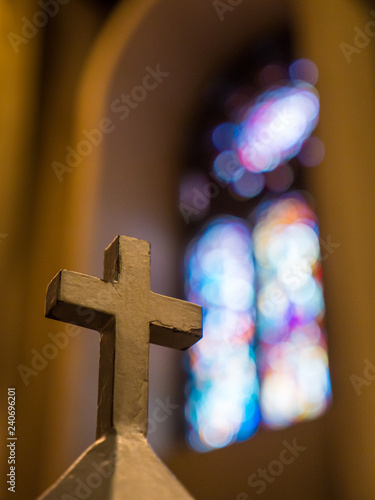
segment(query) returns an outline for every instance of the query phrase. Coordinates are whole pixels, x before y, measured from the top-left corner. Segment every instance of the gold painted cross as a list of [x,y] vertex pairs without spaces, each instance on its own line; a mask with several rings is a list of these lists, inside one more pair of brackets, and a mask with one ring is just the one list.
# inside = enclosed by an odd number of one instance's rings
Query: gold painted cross
[[46,316],[51,318],[100,331],[100,353],[97,434],[97,439],[114,428],[119,435],[131,430],[147,434],[149,342],[182,350],[187,349],[202,337],[202,312],[199,306],[183,301],[156,294],[150,291],[150,246],[148,242],[118,235],[105,251],[104,266],[104,278],[101,279],[65,270],[60,271],[47,287]]

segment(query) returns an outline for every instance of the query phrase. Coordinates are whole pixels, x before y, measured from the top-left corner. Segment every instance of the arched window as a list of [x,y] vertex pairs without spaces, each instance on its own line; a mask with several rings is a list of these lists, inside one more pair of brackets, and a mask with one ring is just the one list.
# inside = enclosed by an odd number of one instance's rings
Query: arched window
[[319,73],[314,63],[305,59],[291,60],[289,39],[284,34],[262,43],[241,61],[243,72],[238,65],[210,89],[211,100],[207,110],[208,120],[201,120],[198,144],[191,158],[190,168],[181,183],[180,212],[194,233],[186,250],[185,285],[187,299],[204,306],[204,339],[188,353],[188,381],[185,413],[188,426],[188,441],[195,450],[202,451],[222,447],[234,441],[246,439],[261,425],[271,428],[278,428],[321,415],[329,403],[331,393],[324,322],[324,305],[318,225],[311,197],[304,188],[303,169],[318,165],[324,156],[324,146],[318,138],[311,136],[319,120],[319,95],[315,86]]

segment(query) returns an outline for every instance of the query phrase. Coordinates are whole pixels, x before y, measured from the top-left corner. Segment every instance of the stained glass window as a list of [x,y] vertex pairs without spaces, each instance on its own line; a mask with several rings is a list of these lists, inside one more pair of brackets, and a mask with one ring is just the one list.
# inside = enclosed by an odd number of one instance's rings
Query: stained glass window
[[314,62],[303,59],[287,64],[267,64],[254,72],[254,81],[262,83],[257,93],[251,85],[241,85],[226,94],[223,106],[227,110],[227,120],[220,119],[211,129],[212,154],[210,180],[197,170],[185,179],[181,191],[184,208],[193,205],[184,215],[185,221],[207,219],[188,245],[185,264],[185,286],[187,299],[202,305],[204,312],[204,338],[189,351],[187,361],[189,377],[185,413],[188,426],[187,440],[194,449],[201,451],[219,448],[251,436],[259,426],[278,428],[321,415],[329,405],[331,393],[324,320],[324,305],[318,222],[310,203],[311,198],[302,188],[301,169],[318,165],[324,156],[324,144],[312,134],[319,120],[319,96],[316,86],[318,72]]

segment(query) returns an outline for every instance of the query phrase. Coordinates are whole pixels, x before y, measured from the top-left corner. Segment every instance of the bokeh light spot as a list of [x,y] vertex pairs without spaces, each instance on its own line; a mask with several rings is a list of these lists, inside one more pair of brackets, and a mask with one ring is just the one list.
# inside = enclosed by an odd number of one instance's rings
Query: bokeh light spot
[[301,150],[298,155],[298,158],[302,165],[306,167],[313,167],[317,166],[321,163],[324,158],[325,154],[325,148],[323,142],[319,138],[315,137],[309,137],[303,145]]
[[244,199],[248,199],[252,198],[256,196],[263,190],[265,182],[264,176],[261,174],[255,174],[251,172],[246,171],[239,179],[234,182],[231,188],[236,195],[240,198]]
[[315,63],[310,60],[306,59],[298,59],[291,64],[289,68],[289,75],[292,82],[297,83],[300,81],[305,81],[311,85],[315,85],[318,80],[319,74],[318,68]]

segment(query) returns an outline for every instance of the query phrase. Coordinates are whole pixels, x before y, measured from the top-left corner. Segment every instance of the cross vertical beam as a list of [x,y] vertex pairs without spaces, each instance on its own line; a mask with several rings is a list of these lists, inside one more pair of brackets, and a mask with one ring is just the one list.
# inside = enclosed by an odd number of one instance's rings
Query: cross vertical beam
[[150,246],[148,242],[130,238],[118,238],[106,249],[104,275],[116,278],[114,289],[115,296],[113,302],[115,309],[115,347],[113,409],[113,424],[120,433],[125,427],[133,426],[145,434],[147,432],[149,344],[150,337],[148,319],[150,288]]

